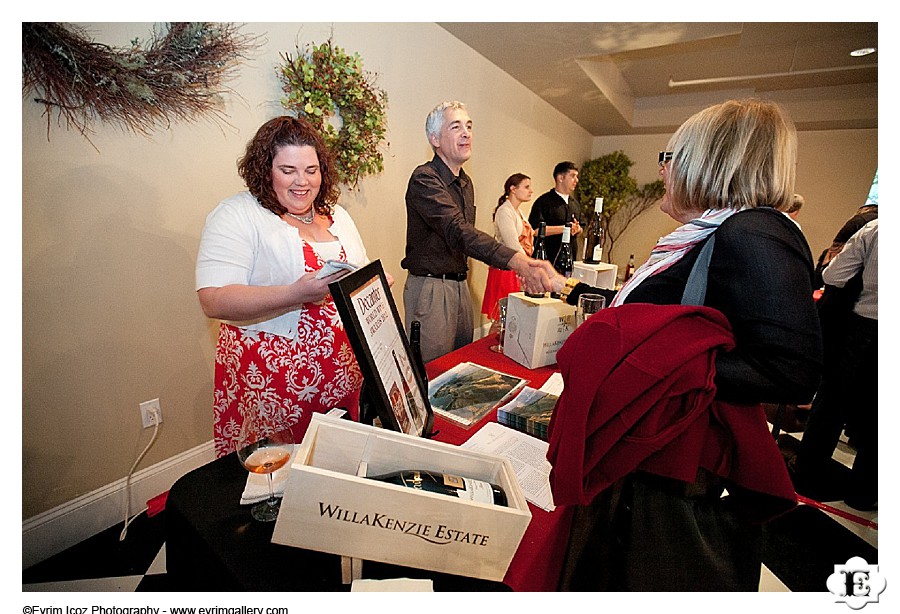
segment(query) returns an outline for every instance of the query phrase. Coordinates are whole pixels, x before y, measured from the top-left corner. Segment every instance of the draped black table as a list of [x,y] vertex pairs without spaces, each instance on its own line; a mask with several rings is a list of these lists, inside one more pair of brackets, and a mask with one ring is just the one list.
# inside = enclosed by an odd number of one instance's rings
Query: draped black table
[[[197,469],[178,480],[169,491],[166,508],[168,531],[166,546],[167,574],[178,590],[214,591],[233,590],[264,591],[333,591],[350,590],[342,581],[340,556],[270,543],[275,524],[252,521],[249,506],[240,506],[239,502],[248,474],[233,453]],[[362,568],[363,578],[376,579],[404,577],[433,579],[435,590],[485,591],[489,590],[556,591],[566,550],[572,515],[572,508],[560,507],[552,514],[529,503],[532,519],[502,583],[493,582],[365,561]],[[433,378],[461,362],[469,361],[526,379],[532,387],[539,388],[555,370],[555,364],[532,370],[519,365],[507,357],[489,350],[495,339],[486,337],[426,364],[429,377]],[[496,420],[496,409],[468,430],[435,415],[436,440],[459,446],[487,423]]]
[[[265,592],[304,591],[348,591],[351,586],[342,584],[341,556],[270,543],[275,524],[253,521],[249,507],[238,504],[249,475],[233,453],[196,469],[179,479],[169,491],[166,504],[166,557],[167,575],[174,591],[242,591]],[[500,583],[366,561],[362,568],[363,578],[382,579],[399,577],[432,579],[435,591],[502,591],[511,589]]]

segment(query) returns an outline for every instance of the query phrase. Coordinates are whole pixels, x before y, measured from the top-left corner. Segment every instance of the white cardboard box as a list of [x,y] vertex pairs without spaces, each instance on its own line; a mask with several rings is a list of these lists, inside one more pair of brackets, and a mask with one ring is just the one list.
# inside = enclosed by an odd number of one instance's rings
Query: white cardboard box
[[590,264],[582,262],[574,262],[573,277],[592,286],[609,289],[614,289],[617,281],[617,265],[605,263]]
[[546,297],[542,298],[527,297],[522,291],[508,295],[507,314],[503,346],[504,354],[522,365],[532,369],[556,363],[556,353],[574,329],[576,308],[559,299]]
[[[502,580],[532,517],[509,461],[459,447],[314,413],[308,430],[294,457],[272,540],[276,543],[399,565],[497,581]],[[470,501],[356,477],[361,465],[368,475],[379,475],[402,469],[424,469],[484,480],[501,486],[507,494],[508,507]]]

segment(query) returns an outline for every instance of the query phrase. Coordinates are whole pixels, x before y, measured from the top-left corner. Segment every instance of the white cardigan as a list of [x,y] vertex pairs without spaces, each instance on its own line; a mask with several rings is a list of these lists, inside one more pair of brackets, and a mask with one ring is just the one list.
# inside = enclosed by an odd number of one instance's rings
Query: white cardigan
[[[272,212],[262,207],[250,193],[245,191],[223,200],[208,216],[201,238],[196,268],[196,290],[208,287],[221,287],[233,284],[266,286],[290,284],[306,273],[303,252],[303,241],[294,228]],[[368,264],[369,260],[360,235],[350,215],[340,205],[335,205],[330,231],[340,242],[350,263],[359,266]],[[246,329],[265,332],[294,339],[300,311],[295,309],[268,319],[255,321],[228,322]]]
[[503,203],[495,212],[494,221],[494,239],[506,246],[518,251],[524,253],[524,249],[519,241],[519,237],[522,233],[524,225],[523,217],[519,210],[507,199]]

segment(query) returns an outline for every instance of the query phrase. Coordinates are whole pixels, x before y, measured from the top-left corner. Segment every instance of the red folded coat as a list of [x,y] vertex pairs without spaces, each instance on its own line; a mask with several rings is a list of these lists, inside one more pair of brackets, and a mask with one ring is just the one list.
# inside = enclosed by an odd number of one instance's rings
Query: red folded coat
[[735,342],[726,318],[717,310],[700,306],[627,304],[596,313],[573,333],[556,355],[565,386],[551,419],[548,459],[553,465],[550,480],[556,505],[589,504],[602,490],[629,473],[638,470],[692,483],[701,467],[747,489],[795,502],[796,498],[781,455],[767,425],[761,405],[734,405],[715,401],[715,358],[718,351],[731,351]]

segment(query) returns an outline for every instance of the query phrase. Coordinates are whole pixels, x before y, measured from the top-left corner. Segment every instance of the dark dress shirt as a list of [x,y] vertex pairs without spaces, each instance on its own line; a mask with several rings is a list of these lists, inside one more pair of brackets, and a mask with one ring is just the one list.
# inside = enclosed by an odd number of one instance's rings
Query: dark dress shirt
[[[569,195],[568,204],[555,190],[551,189],[537,198],[532,207],[528,220],[532,227],[537,231],[542,221],[549,226],[560,226],[572,221],[573,214],[580,220],[580,208],[573,195]],[[547,255],[551,262],[555,260],[562,242],[562,234],[546,236],[544,241]],[[573,258],[577,260],[576,237],[572,235],[571,242]]]
[[417,167],[411,175],[406,193],[407,223],[407,238],[405,256],[401,262],[401,267],[418,276],[435,276],[466,273],[468,256],[500,269],[508,269],[508,263],[516,251],[497,242],[491,235],[475,228],[475,213],[474,188],[471,180],[463,170],[456,176],[436,154],[431,161]]

